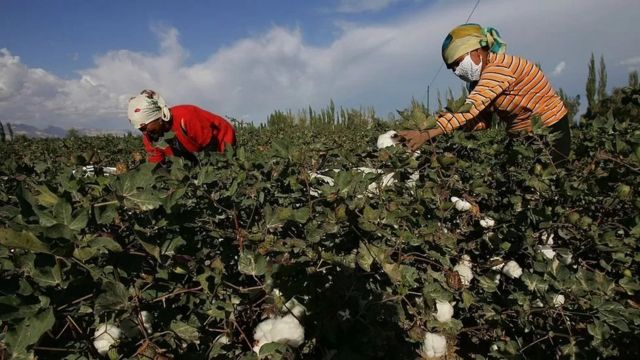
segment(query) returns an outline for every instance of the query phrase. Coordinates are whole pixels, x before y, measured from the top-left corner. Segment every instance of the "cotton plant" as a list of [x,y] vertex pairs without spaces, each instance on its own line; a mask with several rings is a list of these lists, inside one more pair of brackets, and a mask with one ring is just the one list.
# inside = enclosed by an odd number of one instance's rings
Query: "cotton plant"
[[104,355],[108,353],[109,349],[113,347],[113,345],[117,344],[120,339],[122,332],[120,328],[112,324],[105,323],[99,325],[96,329],[94,335],[94,339],[93,344],[95,348],[100,355]]

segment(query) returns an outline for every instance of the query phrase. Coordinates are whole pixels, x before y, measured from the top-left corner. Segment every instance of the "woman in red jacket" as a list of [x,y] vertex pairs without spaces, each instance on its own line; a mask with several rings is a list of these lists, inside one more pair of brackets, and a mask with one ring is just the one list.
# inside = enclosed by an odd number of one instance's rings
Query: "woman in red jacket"
[[[168,156],[179,156],[192,160],[196,160],[195,153],[205,150],[212,150],[223,152],[227,145],[235,145],[235,131],[232,125],[224,118],[193,105],[178,105],[170,108],[159,94],[151,90],[143,90],[140,94],[130,99],[128,109],[128,117],[131,124],[143,133],[143,142],[148,155],[148,161],[155,163],[162,163]],[[166,141],[170,145],[164,148],[156,147],[152,143],[158,140],[168,131],[174,131],[175,137]]]

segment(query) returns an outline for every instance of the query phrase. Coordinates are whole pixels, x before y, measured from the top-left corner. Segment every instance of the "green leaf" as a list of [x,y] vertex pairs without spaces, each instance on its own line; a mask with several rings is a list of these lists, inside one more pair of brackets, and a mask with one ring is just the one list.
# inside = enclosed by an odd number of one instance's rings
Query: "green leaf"
[[636,291],[640,290],[640,284],[632,279],[633,278],[625,277],[619,280],[619,282],[620,286],[624,288],[625,290],[629,295],[633,295]]
[[76,216],[74,219],[68,226],[73,230],[79,231],[84,229],[87,225],[89,218],[89,213],[88,209],[81,209],[76,211]]
[[15,359],[30,357],[28,354],[28,348],[39,340],[42,335],[53,327],[55,320],[54,314],[52,308],[47,308],[47,309],[31,317],[27,318],[8,331],[5,337],[4,341],[8,348],[12,354],[12,358]]
[[267,358],[274,360],[279,359],[283,359],[285,354],[288,352],[288,347],[287,345],[275,342],[271,342],[273,343],[268,343],[261,346],[259,352],[260,357],[262,358],[266,356],[270,356]]
[[160,254],[160,248],[157,246],[153,244],[144,241],[140,239],[137,240],[142,244],[142,245],[145,250],[151,255],[155,257],[158,261],[161,261]]
[[367,246],[364,242],[360,242],[359,247],[358,253],[356,257],[356,260],[359,266],[364,270],[368,272],[371,271],[371,266],[374,260],[374,258]]
[[267,261],[265,257],[259,254],[254,254],[245,250],[240,256],[238,264],[238,268],[240,272],[247,275],[259,276],[265,274],[267,269]]
[[13,248],[26,250],[38,253],[51,253],[48,245],[39,240],[37,237],[30,232],[26,231],[18,232],[8,228],[0,228],[0,244],[9,248]]
[[68,202],[64,201],[59,201],[54,208],[53,213],[54,217],[58,220],[59,223],[67,225],[71,224],[72,220],[72,207]]
[[103,293],[99,295],[95,302],[95,312],[98,314],[109,311],[116,310],[125,310],[130,307],[129,296],[127,289],[122,283],[114,281],[105,281],[102,286]]
[[181,338],[189,343],[193,343],[198,344],[199,342],[199,338],[200,334],[196,328],[186,323],[179,321],[175,320],[171,322],[169,329]]
[[43,185],[35,185],[34,187],[41,193],[35,197],[39,204],[48,207],[52,207],[56,205],[59,200],[58,196],[51,192],[47,186]]

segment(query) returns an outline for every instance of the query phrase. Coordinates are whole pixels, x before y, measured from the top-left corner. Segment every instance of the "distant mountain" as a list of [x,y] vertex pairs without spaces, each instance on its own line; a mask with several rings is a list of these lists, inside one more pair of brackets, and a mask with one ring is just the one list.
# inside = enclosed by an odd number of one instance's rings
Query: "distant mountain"
[[[12,131],[13,129],[14,136],[23,135],[29,137],[52,137],[61,138],[67,136],[69,130],[54,126],[50,126],[44,129],[41,129],[31,125],[16,123],[11,123]],[[126,136],[129,130],[112,130],[86,129],[81,128],[77,129],[73,129],[80,135],[85,136],[112,135],[119,136]],[[3,123],[5,132],[8,134],[7,124]]]

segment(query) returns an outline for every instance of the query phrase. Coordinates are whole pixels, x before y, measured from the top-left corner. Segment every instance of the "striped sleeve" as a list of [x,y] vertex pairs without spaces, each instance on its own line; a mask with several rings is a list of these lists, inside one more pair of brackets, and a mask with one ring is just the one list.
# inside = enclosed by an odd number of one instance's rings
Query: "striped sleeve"
[[498,64],[487,66],[483,72],[478,83],[468,96],[466,102],[472,105],[470,111],[463,113],[445,113],[440,115],[437,120],[440,127],[446,132],[450,132],[465,125],[468,122],[473,120],[498,96],[513,83],[517,79],[508,67]]

